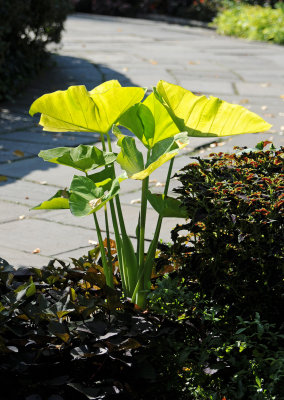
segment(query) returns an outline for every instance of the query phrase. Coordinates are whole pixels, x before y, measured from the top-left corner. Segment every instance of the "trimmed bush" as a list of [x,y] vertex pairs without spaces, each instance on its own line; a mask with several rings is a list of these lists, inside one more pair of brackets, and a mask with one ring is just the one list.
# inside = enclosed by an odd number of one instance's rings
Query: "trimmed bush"
[[260,143],[256,149],[238,149],[235,154],[213,154],[210,159],[196,158],[196,162],[189,164],[177,176],[183,186],[175,189],[188,212],[189,222],[176,227],[172,232],[173,246],[163,246],[158,266],[169,263],[177,268],[176,272],[158,283],[158,288],[151,294],[152,310],[186,326],[184,350],[187,354],[184,372],[184,392],[196,399],[263,399],[267,400],[283,398],[284,378],[283,319],[284,223],[284,148],[263,151],[264,143]]
[[20,90],[27,81],[33,77],[46,62],[46,56],[45,49],[47,44],[53,42],[58,43],[60,40],[60,35],[63,28],[63,23],[70,9],[69,0],[48,0],[43,2],[35,0],[10,0],[0,2],[0,100],[11,97],[15,92]]
[[284,3],[280,3],[276,4],[276,8],[268,7],[254,6],[240,3],[236,4],[230,2],[231,6],[219,14],[213,21],[212,26],[217,26],[217,32],[221,34],[240,37],[251,40],[268,41],[280,44],[284,44]]

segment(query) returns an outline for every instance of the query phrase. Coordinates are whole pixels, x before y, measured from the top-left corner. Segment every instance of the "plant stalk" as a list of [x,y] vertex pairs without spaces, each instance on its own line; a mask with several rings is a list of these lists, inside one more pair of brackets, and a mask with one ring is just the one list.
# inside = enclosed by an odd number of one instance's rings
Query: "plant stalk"
[[113,288],[114,286],[113,284],[112,271],[110,271],[109,266],[107,261],[104,247],[102,238],[101,231],[99,225],[98,220],[96,216],[96,213],[93,213],[94,220],[98,237],[101,252],[102,262],[103,266],[105,275],[106,277],[106,281],[107,285]]
[[112,261],[111,248],[110,241],[109,226],[108,217],[107,206],[105,203],[104,207],[105,221],[107,239],[107,243],[108,259],[108,263],[110,271],[114,270],[113,269]]
[[129,296],[129,285],[127,279],[127,271],[125,271],[122,254],[122,247],[120,234],[117,222],[117,219],[113,200],[111,198],[110,202],[110,206],[111,212],[113,225],[114,229],[116,244],[117,254],[118,260],[121,279],[122,285],[123,290],[126,296]]
[[147,193],[149,181],[149,176],[142,181],[141,206],[140,217],[139,241],[139,270],[143,269],[144,267],[144,263],[145,243],[145,227],[146,223],[147,201]]
[[[137,296],[140,286],[141,280],[143,283],[143,290],[150,290],[150,284],[151,274],[153,266],[153,262],[155,257],[156,250],[159,237],[163,218],[162,213],[159,215],[154,235],[153,239],[148,250],[146,259],[143,270],[139,270],[139,275],[135,289],[132,296],[132,302],[137,301]],[[164,192],[164,196],[167,196],[174,160],[174,157],[170,161],[166,182]],[[145,292],[144,295],[145,297]]]

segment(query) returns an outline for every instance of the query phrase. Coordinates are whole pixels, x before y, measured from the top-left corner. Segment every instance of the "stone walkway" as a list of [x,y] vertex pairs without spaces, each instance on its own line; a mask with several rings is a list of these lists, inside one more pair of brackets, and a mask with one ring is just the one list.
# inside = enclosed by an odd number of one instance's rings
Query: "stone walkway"
[[[37,121],[28,115],[28,109],[33,100],[44,93],[66,88],[71,85],[84,84],[91,89],[105,80],[118,79],[122,85],[138,85],[150,87],[162,79],[182,86],[196,93],[211,94],[234,103],[239,103],[258,113],[274,126],[269,133],[246,135],[223,139],[217,142],[213,139],[194,138],[189,146],[175,162],[175,171],[189,163],[189,156],[193,154],[206,154],[216,147],[218,151],[229,151],[236,145],[254,146],[259,140],[270,139],[277,145],[284,145],[284,47],[218,36],[213,30],[175,25],[144,20],[82,15],[78,14],[68,18],[61,46],[53,51],[53,64],[34,80],[26,91],[12,102],[1,104],[0,135],[0,257],[7,259],[12,265],[43,266],[52,258],[67,259],[85,254],[92,246],[89,241],[97,240],[91,217],[75,218],[67,211],[28,211],[31,207],[50,197],[59,189],[69,186],[74,170],[44,162],[36,156],[40,150],[60,146],[74,146],[81,143],[90,144],[99,140],[96,134],[77,133],[55,134],[43,132],[37,125]],[[130,203],[139,197],[139,183],[128,180],[122,183],[121,198],[125,212],[129,234],[135,239],[135,228],[139,205]],[[161,191],[166,175],[165,165],[151,176],[152,191]],[[147,240],[153,236],[157,215],[150,207],[147,217]],[[161,238],[168,241],[170,229],[179,221],[167,219],[162,226]],[[41,252],[32,253],[37,247]],[[178,183],[173,180],[172,187]]]

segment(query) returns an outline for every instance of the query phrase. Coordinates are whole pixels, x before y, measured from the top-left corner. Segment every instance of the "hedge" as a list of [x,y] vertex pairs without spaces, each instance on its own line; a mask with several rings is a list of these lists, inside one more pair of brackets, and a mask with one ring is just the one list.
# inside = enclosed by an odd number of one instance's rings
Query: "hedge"
[[63,23],[70,9],[70,5],[69,0],[46,0],[43,2],[35,0],[11,0],[0,2],[0,100],[11,97],[24,86],[24,84],[36,74],[46,61],[46,45],[52,42],[58,43],[63,29]]

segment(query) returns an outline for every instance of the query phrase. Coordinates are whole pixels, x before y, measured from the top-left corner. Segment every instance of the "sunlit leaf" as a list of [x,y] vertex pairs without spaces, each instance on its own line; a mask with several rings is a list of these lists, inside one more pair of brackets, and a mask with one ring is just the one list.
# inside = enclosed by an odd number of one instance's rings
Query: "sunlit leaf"
[[190,136],[222,136],[261,132],[268,130],[271,126],[256,114],[239,105],[226,102],[212,96],[209,99],[205,96],[197,96],[182,87],[162,81],[159,81],[155,89],[155,93],[159,96],[161,101],[168,110],[177,125],[181,131],[187,131]]
[[116,195],[119,191],[120,186],[117,178],[112,181],[112,185],[110,190],[104,190],[104,187],[97,187],[93,181],[90,178],[82,176],[78,176],[74,175],[70,188],[70,197],[69,199],[70,209],[73,215],[78,216],[83,216],[88,215],[97,211],[105,204]]
[[116,157],[115,153],[108,152],[104,152],[94,146],[80,145],[74,148],[70,147],[61,147],[45,150],[40,151],[39,156],[46,161],[58,164],[69,166],[81,171],[86,172],[93,169],[109,164],[115,161]]
[[137,136],[147,148],[153,148],[156,143],[162,140],[173,136],[180,132],[179,128],[176,125],[165,106],[159,101],[154,93],[152,93],[147,97],[143,103],[136,104],[119,118],[118,124],[127,128]]
[[44,201],[40,204],[32,208],[32,210],[49,209],[69,209],[69,199],[68,201],[69,193],[65,190],[58,190],[55,195],[48,200]]
[[31,277],[30,281],[22,285],[21,285],[15,290],[16,298],[17,301],[20,301],[24,296],[29,297],[35,294],[36,292],[36,287]]
[[117,142],[121,148],[121,152],[117,155],[117,161],[126,172],[129,177],[140,171],[144,169],[144,164],[143,157],[142,153],[138,150],[136,146],[135,139],[131,137],[125,136]]
[[174,157],[179,153],[179,150],[187,145],[189,141],[188,137],[186,133],[179,133],[173,137],[165,139],[156,143],[153,148],[150,156],[146,164],[145,169],[131,176],[132,179],[144,179],[148,176],[155,170],[168,161]]
[[134,87],[121,87],[118,81],[112,80],[102,84],[88,92],[85,86],[72,86],[64,91],[58,91],[48,94],[43,95],[34,102],[29,110],[32,116],[36,113],[41,113],[40,124],[45,130],[58,132],[62,131],[93,131],[101,133],[107,133],[120,116],[123,113],[134,104],[142,100],[145,92],[144,88]]
[[129,178],[133,179],[142,180],[148,176],[156,169],[177,155],[180,149],[187,145],[189,141],[187,133],[180,133],[172,137],[160,141],[155,144],[151,150],[151,154],[147,161],[147,162],[144,168],[143,156],[141,152],[136,148],[135,139],[128,136],[122,135],[118,128],[114,126],[114,132],[118,138],[118,145],[121,147],[121,151],[118,155],[116,160],[126,172]]

